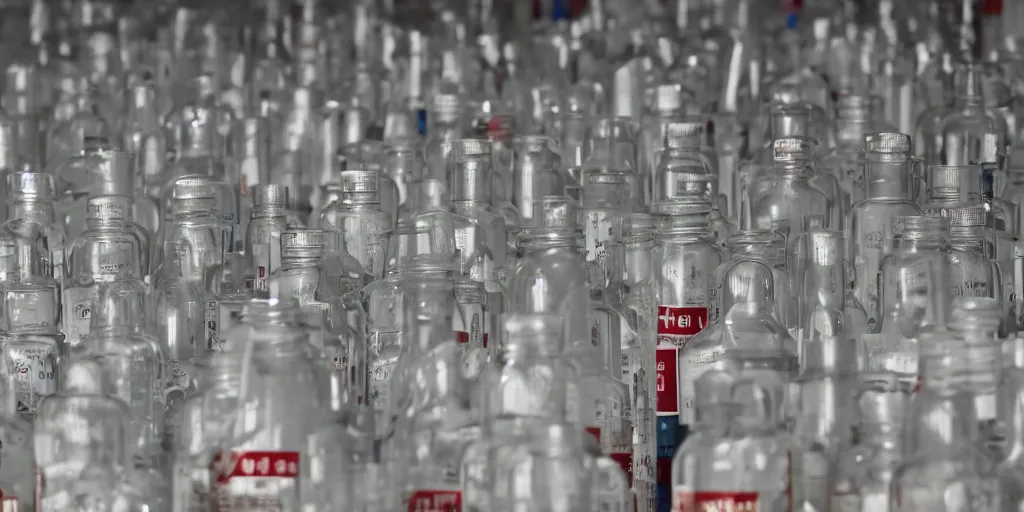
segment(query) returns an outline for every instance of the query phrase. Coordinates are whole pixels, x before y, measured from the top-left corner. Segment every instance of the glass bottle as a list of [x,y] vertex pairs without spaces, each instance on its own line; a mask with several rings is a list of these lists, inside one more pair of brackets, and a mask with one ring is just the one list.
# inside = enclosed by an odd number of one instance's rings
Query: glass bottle
[[32,424],[19,417],[18,411],[19,407],[18,386],[15,382],[16,377],[8,374],[0,378],[0,435],[4,441],[4,449],[0,456],[0,490],[3,494],[0,500],[0,504],[13,512],[31,512],[37,509],[37,472],[33,450]]
[[375,278],[383,274],[384,262],[384,249],[381,245],[381,235],[393,228],[397,220],[381,209],[378,179],[378,170],[346,170],[341,172],[341,180],[342,190],[341,199],[325,207],[318,224],[313,226],[342,232],[346,249],[362,266],[364,274]]
[[[1005,123],[985,109],[982,88],[981,66],[977,64],[968,64],[957,69],[956,75],[955,100],[952,112],[941,121],[938,131],[941,135],[942,144],[938,152],[939,160],[928,163],[951,165],[979,165],[983,167],[986,180],[990,188],[1003,182],[1004,176],[995,177],[1004,171],[1006,154],[1007,137]],[[1001,188],[995,188],[996,195],[1001,194]]]
[[518,244],[522,252],[519,264],[511,280],[510,291],[510,306],[514,312],[556,314],[563,318],[567,342],[566,351],[592,346],[587,317],[589,302],[583,260],[577,249],[576,225],[577,213],[575,202],[564,196],[547,196],[539,199],[535,205],[537,214],[531,221],[531,225],[519,234]]
[[[491,163],[492,153],[490,145],[476,140],[463,139],[451,142],[451,149],[448,156],[448,182],[451,187],[450,199],[453,212],[482,227],[484,236],[483,245],[489,260],[485,260],[482,278],[488,293],[498,293],[497,274],[509,266],[507,251],[505,218],[492,207]],[[500,309],[491,315],[500,314]],[[494,302],[489,299],[489,306]]]
[[90,331],[91,305],[101,283],[122,279],[142,280],[142,242],[127,227],[130,205],[128,199],[121,196],[99,196],[88,200],[87,230],[75,240],[70,249],[68,261],[68,278],[63,295],[64,317],[64,329],[71,346],[78,346]]
[[476,511],[505,509],[514,492],[509,486],[513,469],[527,454],[526,446],[531,426],[545,422],[549,418],[563,418],[566,410],[566,384],[571,372],[561,357],[564,346],[563,321],[558,316],[535,313],[504,314],[500,323],[503,330],[501,347],[481,376],[479,385],[484,389],[482,430],[481,439],[469,447],[462,461],[462,485],[465,508]]
[[1024,452],[1024,403],[1019,398],[1024,387],[1024,338],[1018,336],[1002,341],[1003,366],[1000,371],[1004,383],[1000,386],[998,410],[1000,418],[1006,428],[1007,439],[1004,448],[1004,456],[997,467],[1004,495],[1002,505],[1005,510],[1019,509],[1024,499],[1024,481],[1021,471]]
[[913,163],[910,156],[910,138],[904,134],[892,133],[875,133],[867,136],[865,143],[866,150],[864,174],[865,199],[855,204],[852,210],[848,261],[852,262],[854,295],[868,312],[868,328],[875,333],[881,328],[881,305],[878,277],[883,259],[891,250],[893,217],[921,214],[921,210],[912,202],[910,194],[910,183]]
[[[218,503],[233,508],[267,507],[285,509],[299,508],[299,472],[307,463],[303,450],[308,434],[324,420],[322,392],[308,347],[308,334],[298,327],[298,307],[294,301],[270,301],[254,299],[243,309],[241,325],[225,333],[229,345],[239,347],[242,359],[242,379],[239,385],[239,400],[233,413],[229,413],[231,429],[214,452],[211,472]],[[255,413],[249,413],[247,403],[254,403]]]
[[656,153],[663,148],[668,124],[672,122],[682,121],[684,113],[683,104],[685,93],[683,87],[678,84],[662,84],[649,88],[645,93],[647,100],[647,115],[642,116],[640,129],[638,135],[638,159],[637,163],[640,174],[642,204],[647,205],[651,204],[653,198],[652,181],[654,169],[659,163]]
[[249,256],[249,266],[248,275],[252,276],[252,292],[258,294],[268,294],[271,276],[281,264],[281,233],[289,227],[286,202],[288,189],[280,185],[256,185],[252,191],[253,207],[246,233],[246,252]]
[[3,316],[0,344],[3,360],[2,373],[10,379],[11,391],[16,393],[16,410],[10,411],[30,420],[34,417],[41,399],[56,392],[61,381],[63,370],[67,364],[70,351],[65,335],[57,331],[57,320],[59,316],[58,298],[53,287],[19,282],[5,285],[3,307],[7,313]]
[[[474,424],[475,414],[470,408],[470,395],[462,370],[462,353],[451,331],[454,300],[451,257],[446,255],[416,255],[407,262],[402,275],[403,305],[403,351],[392,379],[392,407],[397,416],[393,438],[388,441],[387,460],[385,464],[393,465],[388,475],[403,509],[416,510],[444,509],[461,503],[459,480],[460,454],[479,434],[479,426]],[[410,386],[424,376],[429,380],[421,386]]]
[[927,216],[898,216],[893,219],[892,252],[883,259],[881,276],[881,302],[885,312],[880,333],[862,337],[858,354],[864,372],[892,372],[906,384],[912,385],[916,382],[918,371],[918,333],[945,329],[952,304],[949,296],[938,292],[949,287],[949,265],[946,252],[950,224],[946,218]]
[[798,296],[795,292],[795,287],[798,283],[786,266],[786,241],[784,236],[773,230],[741,230],[736,232],[726,240],[724,247],[730,258],[716,270],[715,282],[721,282],[722,272],[731,265],[731,261],[741,259],[751,259],[760,261],[771,268],[773,274],[775,313],[780,322],[795,336],[798,331]]
[[[777,400],[783,394],[770,384],[742,374],[735,375],[719,370],[706,372],[697,380],[699,384],[697,429],[678,450],[672,465],[672,510],[677,511],[718,509],[723,510],[784,510],[789,508],[792,488],[790,467],[792,443],[785,432],[779,429],[781,404]],[[753,465],[746,463],[756,456],[759,463]]]
[[37,492],[37,504],[44,510],[70,510],[73,500],[81,493],[100,485],[112,489],[130,465],[132,455],[125,442],[133,438],[130,434],[128,406],[114,395],[114,389],[100,356],[77,358],[68,365],[58,392],[49,396],[40,403],[33,434],[34,453],[43,484]]
[[512,174],[511,201],[524,224],[528,224],[534,215],[534,204],[544,196],[562,195],[566,193],[564,179],[559,170],[560,159],[554,141],[546,137],[530,135],[513,138],[512,146]]
[[909,455],[896,469],[890,490],[890,510],[898,512],[917,510],[999,510],[1000,484],[990,460],[978,447],[979,440],[975,397],[964,386],[966,377],[963,340],[947,333],[927,333],[921,337],[920,386],[910,411],[905,450]]
[[902,430],[910,398],[907,388],[901,385],[899,376],[882,372],[865,374],[854,383],[858,388],[854,390],[856,418],[851,426],[856,428],[857,440],[842,447],[836,463],[835,475],[830,485],[830,509],[839,512],[865,512],[888,509],[890,501],[890,488],[895,469],[903,461],[902,444]]
[[433,97],[431,108],[427,115],[426,137],[423,148],[423,152],[425,163],[425,177],[442,181],[445,180],[447,155],[444,149],[445,143],[464,138],[465,125],[465,115],[463,102],[456,94],[437,94]]
[[42,173],[21,172],[7,175],[9,196],[8,219],[0,228],[0,235],[13,240],[18,249],[18,261],[19,273],[26,278],[30,276],[54,280],[59,287],[65,279],[65,257],[66,237],[56,220],[53,207],[54,195],[54,184],[53,177]]
[[[810,179],[813,173],[811,165],[811,156],[812,143],[808,138],[788,138],[776,140],[774,146],[774,160],[773,169],[770,174],[763,177],[763,183],[756,184],[753,188],[753,195],[749,196],[751,228],[778,231],[790,240],[791,252],[793,241],[798,238],[805,226],[815,224],[827,227],[840,220],[830,218],[832,204],[825,194],[810,184]],[[758,188],[763,188],[764,193],[759,193]]]
[[827,172],[832,174],[838,179],[843,192],[843,203],[847,210],[864,198],[865,138],[874,131],[872,121],[872,101],[868,95],[844,94],[839,99],[837,103],[836,132],[836,146],[822,160],[817,168],[819,172]]
[[1001,298],[1001,278],[999,266],[991,258],[993,251],[991,241],[986,235],[987,220],[990,213],[983,205],[954,207],[946,209],[950,224],[948,261],[950,266],[950,281],[954,296]]

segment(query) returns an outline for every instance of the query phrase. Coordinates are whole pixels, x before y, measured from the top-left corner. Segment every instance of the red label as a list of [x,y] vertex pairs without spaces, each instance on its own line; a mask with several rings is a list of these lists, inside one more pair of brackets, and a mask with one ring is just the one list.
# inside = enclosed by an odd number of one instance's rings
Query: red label
[[19,500],[16,496],[10,495],[0,490],[0,512],[19,512]]
[[600,445],[601,439],[601,431],[600,427],[585,427],[585,431],[594,437],[599,446]]
[[461,492],[452,490],[418,490],[413,493],[409,500],[408,508],[408,512],[461,512]]
[[673,502],[673,512],[758,512],[758,493],[754,492],[680,492],[675,495]]
[[632,488],[633,482],[633,456],[632,452],[617,452],[609,454],[609,458],[615,461],[626,474],[629,488]]
[[494,116],[488,121],[486,129],[486,136],[491,141],[506,141],[510,135],[511,127],[511,119],[505,118],[498,116]]
[[258,266],[258,277],[262,279],[262,278],[266,278],[265,277],[266,270],[264,266]]
[[246,452],[232,452],[227,458],[221,454],[215,455],[211,469],[216,472],[218,483],[225,483],[229,480],[236,477],[273,478],[297,478],[299,471],[299,452],[259,451],[250,451]]
[[[470,339],[470,333],[463,331],[455,331],[455,341],[458,343],[469,343]],[[488,343],[488,333],[482,333],[482,346],[487,349]]]
[[658,335],[692,336],[697,334],[708,325],[708,307],[686,307],[658,306]]
[[656,410],[658,415],[665,415],[678,414],[679,410],[678,403],[678,392],[677,349],[673,346],[659,346],[656,351]]

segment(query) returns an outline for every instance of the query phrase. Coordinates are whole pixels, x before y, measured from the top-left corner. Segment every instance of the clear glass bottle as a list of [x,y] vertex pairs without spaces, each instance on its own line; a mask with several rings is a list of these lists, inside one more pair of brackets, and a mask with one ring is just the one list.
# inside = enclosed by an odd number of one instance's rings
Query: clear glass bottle
[[[697,429],[678,450],[672,465],[672,510],[678,511],[718,509],[723,510],[787,510],[792,499],[791,466],[793,444],[786,432],[779,429],[782,390],[754,377],[714,370],[704,373],[698,380],[700,386]],[[757,464],[749,464],[751,457],[756,457]]]
[[131,453],[126,442],[131,439],[128,406],[114,395],[114,389],[101,358],[94,356],[75,359],[67,366],[59,392],[49,396],[40,403],[33,434],[34,453],[43,484],[37,492],[37,505],[44,510],[70,510],[74,499],[81,493],[101,484],[112,490],[131,464]]
[[65,335],[58,332],[59,302],[53,287],[19,283],[5,285],[3,307],[7,313],[3,317],[0,339],[0,352],[3,358],[2,373],[9,378],[16,396],[16,413],[29,420],[34,417],[41,399],[56,392],[68,361],[70,351]]
[[0,500],[0,505],[7,507],[12,512],[31,512],[37,509],[37,472],[33,450],[33,425],[19,416],[19,386],[14,382],[17,377],[8,374],[0,378],[0,435],[4,441],[4,449],[0,456],[0,490],[3,494]]
[[910,385],[916,382],[918,370],[918,333],[945,328],[951,308],[950,297],[937,291],[949,288],[949,266],[946,253],[949,224],[946,218],[926,216],[900,216],[893,219],[892,252],[883,259],[881,276],[881,302],[886,313],[879,334],[862,336],[858,356],[862,370],[869,372],[891,372]]
[[141,280],[143,251],[141,240],[127,228],[130,202],[121,196],[100,196],[89,200],[87,218],[87,230],[71,244],[68,260],[68,277],[63,294],[64,318],[64,330],[69,342],[73,347],[79,345],[88,333],[91,314],[91,302],[95,297],[100,284],[120,279]]
[[66,238],[55,218],[53,205],[54,197],[54,184],[53,177],[42,173],[21,172],[7,175],[9,196],[8,219],[0,228],[0,236],[13,240],[18,249],[18,259],[19,273],[26,278],[30,276],[54,280],[59,287],[66,277],[66,257],[65,252]]
[[867,512],[888,509],[890,501],[890,488],[895,469],[903,461],[902,444],[902,430],[910,398],[907,387],[901,385],[899,375],[881,372],[865,374],[855,382],[854,396],[856,417],[850,426],[856,429],[857,440],[842,447],[835,468],[835,475],[830,484],[830,509],[839,512]]
[[763,183],[756,183],[750,197],[750,227],[778,231],[788,238],[792,250],[792,241],[798,238],[805,226],[815,224],[826,227],[834,225],[840,219],[830,219],[832,204],[826,194],[809,184],[813,172],[811,161],[812,141],[806,138],[786,138],[776,140],[774,146],[774,162],[771,174],[762,177]]
[[510,305],[514,312],[557,314],[563,318],[567,340],[566,351],[592,346],[590,332],[587,322],[587,311],[589,303],[583,259],[577,249],[576,221],[577,213],[575,202],[564,196],[548,196],[539,199],[535,205],[537,214],[532,220],[530,226],[519,234],[518,244],[522,252],[519,264],[511,280],[510,291]]
[[252,280],[252,292],[258,295],[270,293],[269,285],[272,275],[281,265],[281,233],[288,228],[288,217],[286,212],[287,188],[273,184],[255,186],[252,191],[253,207],[246,233],[246,252],[249,256],[249,274]]
[[878,278],[883,258],[891,252],[892,228],[892,219],[898,216],[918,215],[922,212],[912,200],[910,191],[913,168],[910,152],[910,138],[902,133],[876,133],[867,135],[864,175],[865,198],[853,206],[851,217],[850,240],[848,260],[852,266],[854,295],[868,312],[868,328],[873,332],[880,330],[882,313]]
[[394,227],[397,220],[381,209],[378,178],[378,170],[346,170],[341,173],[341,182],[342,190],[341,199],[327,206],[321,215],[318,226],[322,229],[333,229],[342,233],[346,250],[363,266],[363,273],[374,278],[383,275],[385,250],[381,243],[382,235]]
[[963,340],[947,333],[928,333],[921,336],[920,386],[910,411],[905,450],[909,455],[896,469],[890,490],[890,510],[898,512],[924,510],[944,511],[965,509],[983,511],[1000,510],[1000,483],[994,471],[994,465],[978,447],[979,437],[975,397],[964,386],[967,375]]
[[[397,413],[393,437],[387,441],[386,453],[389,481],[393,490],[390,497],[400,502],[387,504],[391,509],[400,503],[401,508],[413,510],[450,507],[462,503],[459,482],[460,453],[479,437],[479,425],[475,425],[476,415],[470,408],[470,395],[462,369],[462,353],[451,330],[454,309],[453,262],[447,254],[434,256],[414,254],[404,266],[401,285],[403,292],[403,350],[391,382],[392,392],[392,409]],[[428,379],[422,386],[409,385],[424,377]]]
[[564,179],[559,170],[560,159],[554,141],[546,137],[529,135],[514,138],[512,144],[512,183],[510,199],[524,225],[529,223],[535,214],[533,205],[544,196],[562,195],[566,193]]
[[465,137],[465,122],[464,104],[461,98],[454,94],[438,94],[433,97],[431,108],[427,114],[426,138],[424,142],[423,151],[425,163],[425,177],[444,181],[446,174],[446,167],[447,155],[444,149],[445,144]]
[[983,205],[946,208],[950,227],[948,260],[950,267],[950,280],[953,296],[1001,298],[1001,276],[998,264],[991,259],[994,250],[990,240],[986,235],[986,227],[990,213]]
[[[215,480],[213,492],[218,503],[232,508],[261,507],[296,509],[299,504],[299,471],[308,463],[303,452],[307,436],[325,420],[323,393],[310,355],[307,332],[298,328],[298,307],[294,301],[270,301],[253,299],[242,312],[242,324],[225,333],[229,345],[238,347],[242,358],[242,379],[239,385],[239,400],[233,413],[228,413],[232,427],[214,452],[211,468],[211,478]],[[256,412],[248,413],[246,403],[254,403]]]

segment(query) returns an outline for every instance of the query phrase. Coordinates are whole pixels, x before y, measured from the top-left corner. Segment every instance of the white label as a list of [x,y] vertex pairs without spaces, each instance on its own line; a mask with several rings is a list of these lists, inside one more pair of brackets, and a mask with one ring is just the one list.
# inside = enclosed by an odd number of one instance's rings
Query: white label
[[19,413],[25,413],[34,414],[41,399],[52,394],[57,391],[57,366],[58,356],[53,347],[42,343],[33,343],[29,340],[13,340],[5,346],[7,372],[14,377],[17,397],[17,409]]
[[691,425],[695,423],[695,382],[702,374],[712,368],[713,363],[719,359],[724,352],[720,347],[696,351],[683,349],[683,354],[679,362],[680,424]]
[[51,253],[51,261],[53,276],[58,282],[63,282],[65,263],[64,248],[56,248]]
[[569,379],[566,383],[566,416],[570,422],[578,422],[580,419],[579,400],[580,400],[578,387],[573,379]]
[[208,350],[217,350],[224,351],[219,339],[220,306],[219,301],[214,300],[206,301],[204,319],[205,325],[204,327]]
[[390,383],[398,361],[397,357],[374,361],[371,365],[370,372],[370,404],[378,411],[387,411],[390,404]]
[[64,290],[63,305],[63,321],[64,333],[70,346],[77,347],[89,333],[91,317],[91,309],[93,304],[94,292],[93,288],[69,288]]

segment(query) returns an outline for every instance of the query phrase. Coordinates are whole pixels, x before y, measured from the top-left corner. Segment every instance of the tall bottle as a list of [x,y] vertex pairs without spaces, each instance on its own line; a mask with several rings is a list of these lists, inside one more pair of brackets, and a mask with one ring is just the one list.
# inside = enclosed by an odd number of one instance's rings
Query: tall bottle
[[810,184],[810,179],[813,174],[811,163],[813,142],[806,138],[777,139],[774,144],[774,164],[770,174],[762,178],[763,182],[755,185],[749,198],[750,210],[750,227],[777,231],[788,237],[791,246],[807,226],[816,225],[828,227],[839,220],[830,218],[832,203],[824,193]]
[[877,333],[881,326],[881,304],[878,278],[883,258],[891,251],[892,229],[892,219],[897,216],[917,215],[922,213],[912,200],[910,186],[913,173],[909,135],[894,133],[877,133],[868,135],[866,141],[866,160],[864,174],[865,199],[853,206],[851,222],[850,254],[848,258],[853,268],[852,284],[855,296],[868,312],[868,328]]

